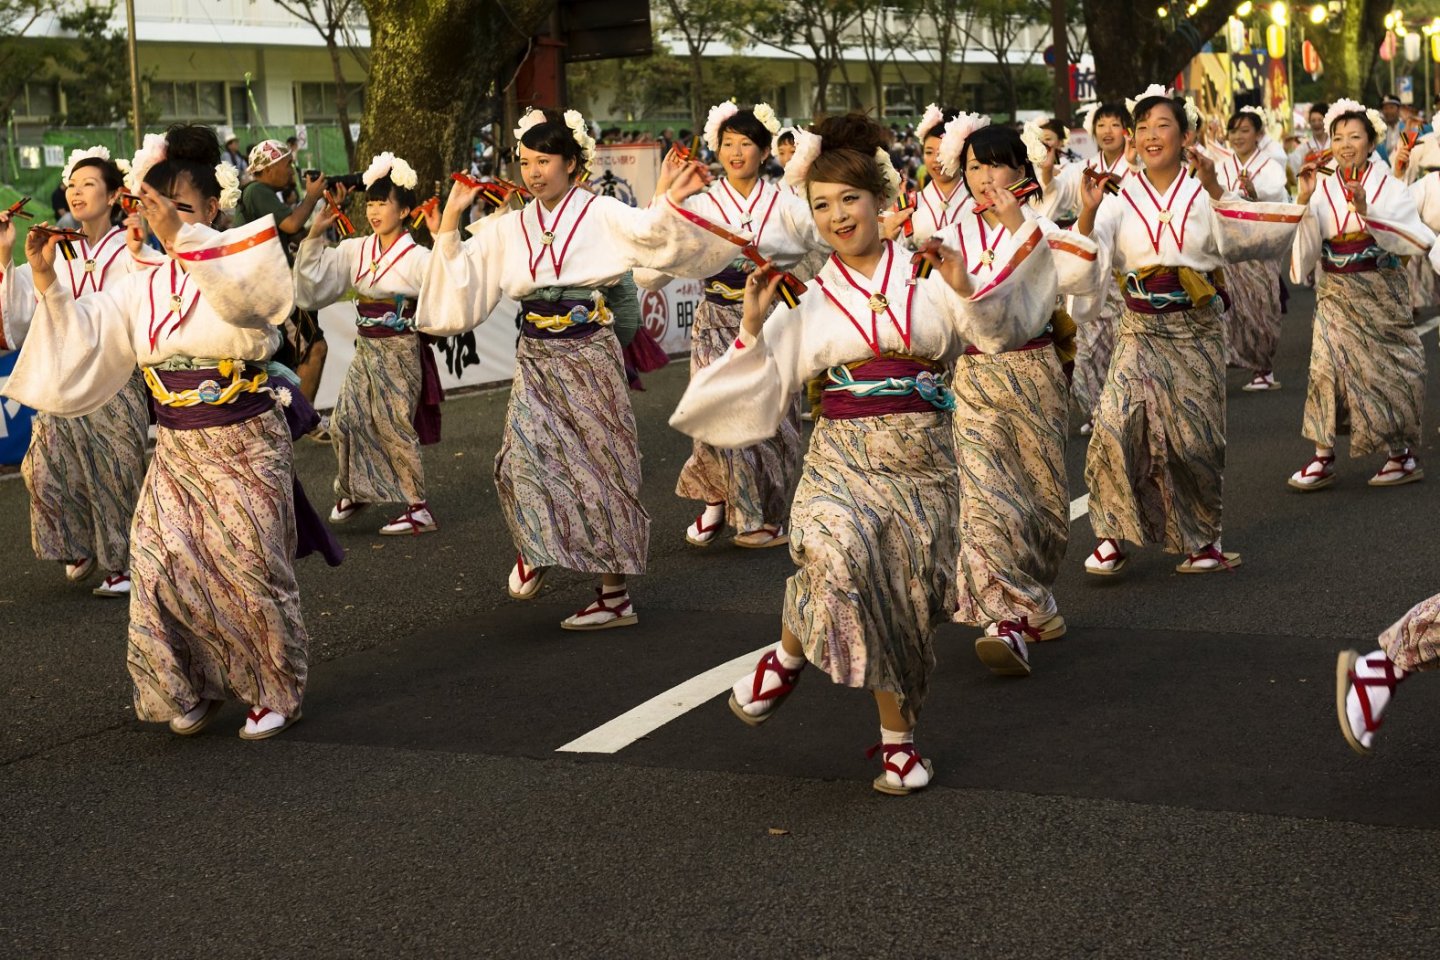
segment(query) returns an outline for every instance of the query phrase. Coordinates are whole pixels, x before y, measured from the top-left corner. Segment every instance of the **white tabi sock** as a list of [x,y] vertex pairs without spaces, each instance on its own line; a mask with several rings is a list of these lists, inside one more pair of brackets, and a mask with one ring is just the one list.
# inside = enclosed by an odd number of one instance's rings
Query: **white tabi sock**
[[[891,753],[889,749],[895,746],[908,744],[913,746],[913,731],[893,731],[881,726],[882,754],[887,760],[892,758],[895,765],[903,769],[908,759],[905,753]],[[887,767],[885,771],[886,780],[892,786],[898,787],[919,788],[929,784],[929,773],[921,762],[917,761],[905,775],[903,779]]]
[[[736,701],[740,704],[745,713],[751,716],[758,716],[772,709],[777,704],[774,699],[755,700],[754,680],[758,666],[737,680],[732,689]],[[785,650],[782,642],[775,645],[774,652],[782,667],[788,670],[797,670],[803,667],[807,660],[802,656],[798,657],[791,655]],[[782,686],[783,678],[773,670],[765,670],[760,690],[762,694]]]

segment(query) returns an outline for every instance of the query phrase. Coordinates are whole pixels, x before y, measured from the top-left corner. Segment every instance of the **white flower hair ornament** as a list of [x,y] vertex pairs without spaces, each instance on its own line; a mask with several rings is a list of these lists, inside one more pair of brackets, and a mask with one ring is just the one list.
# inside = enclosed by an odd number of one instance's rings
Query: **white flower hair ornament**
[[956,177],[959,172],[960,159],[966,140],[976,131],[990,125],[990,117],[983,115],[969,112],[961,113],[947,123],[939,147],[938,158],[943,175],[947,177]]
[[778,135],[782,129],[779,119],[774,110],[768,103],[760,102],[753,106],[752,113],[765,129],[771,134],[772,138]]
[[226,211],[235,209],[239,202],[241,195],[239,172],[237,168],[228,162],[223,161],[214,168],[215,175],[221,190],[219,201],[219,210]]
[[1168,99],[1173,99],[1175,95],[1172,89],[1153,83],[1135,98],[1126,98],[1125,103],[1128,111],[1133,115],[1135,109],[1140,101],[1153,97],[1160,97]]
[[784,171],[784,180],[787,185],[800,189],[804,187],[810,167],[821,152],[822,144],[821,136],[805,129],[796,128],[794,132],[795,142],[795,150]]
[[1190,99],[1186,98],[1183,102],[1188,124],[1191,131],[1195,131],[1199,130],[1204,121],[1203,115],[1196,105]]
[[112,159],[107,147],[98,145],[85,149],[76,149],[72,150],[62,172],[62,184],[68,186],[75,167],[81,161],[93,158],[108,161]]
[[895,167],[888,151],[882,147],[878,147],[875,152],[875,160],[887,184],[886,194],[879,198],[881,208],[898,200],[903,190],[903,182],[901,176]]
[[712,151],[718,151],[720,143],[720,128],[727,120],[739,113],[739,108],[733,99],[716,105],[710,108],[704,130],[704,140],[708,148]]
[[1333,126],[1342,114],[1357,112],[1364,114],[1367,118],[1373,133],[1378,140],[1387,126],[1382,113],[1372,108],[1367,108],[1353,99],[1343,98],[1332,103],[1324,119],[1324,129],[1329,133],[1333,133]]
[[944,115],[942,109],[935,103],[928,104],[920,121],[916,128],[916,137],[922,144],[929,135],[936,135],[936,128],[944,123]]
[[375,183],[388,175],[392,182],[398,187],[413,190],[418,182],[418,176],[413,168],[406,161],[387,151],[376,155],[362,175],[362,183],[367,189]]
[[587,178],[594,156],[596,144],[589,132],[588,127],[582,114],[576,110],[567,110],[563,116],[564,121],[581,151],[581,158],[577,171],[578,176],[581,181]]
[[130,163],[130,172],[127,184],[132,192],[138,193],[139,189],[150,169],[156,164],[164,161],[168,155],[168,144],[164,135],[151,133],[145,135],[141,146]]
[[532,128],[545,122],[545,116],[543,111],[539,109],[532,109],[521,118],[513,132],[514,137],[518,145],[528,131]]
[[1043,140],[1043,129],[1040,124],[1032,120],[1024,123],[1021,135],[1021,140],[1025,147],[1027,158],[1033,165],[1043,162],[1049,154],[1049,149]]
[[1079,108],[1076,113],[1076,117],[1080,124],[1081,128],[1094,134],[1093,126],[1095,116],[1101,105],[1101,101],[1094,101]]

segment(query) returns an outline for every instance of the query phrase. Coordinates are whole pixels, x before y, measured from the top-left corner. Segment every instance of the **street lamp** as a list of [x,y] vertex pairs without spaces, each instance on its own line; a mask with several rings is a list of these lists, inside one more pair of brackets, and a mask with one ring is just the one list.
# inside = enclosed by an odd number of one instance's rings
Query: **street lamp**
[[1288,25],[1289,19],[1289,10],[1287,4],[1282,0],[1278,0],[1269,7],[1269,14],[1273,23],[1279,26],[1284,27]]
[[1328,10],[1324,4],[1316,4],[1310,8],[1309,15],[1309,19],[1312,24],[1317,26],[1323,24],[1328,17]]
[[1235,16],[1242,19],[1249,17],[1253,11],[1253,3],[1249,0],[1244,0],[1237,8],[1235,12]]

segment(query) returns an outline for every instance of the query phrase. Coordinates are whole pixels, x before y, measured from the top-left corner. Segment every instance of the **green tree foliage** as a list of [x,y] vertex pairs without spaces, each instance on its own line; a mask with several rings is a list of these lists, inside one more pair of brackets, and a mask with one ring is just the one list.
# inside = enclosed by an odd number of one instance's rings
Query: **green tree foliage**
[[[126,35],[121,31],[108,29],[114,7],[85,6],[62,15],[58,21],[62,29],[74,35],[74,39],[57,44],[54,61],[66,74],[64,85],[67,92],[65,112],[51,121],[57,124],[77,126],[103,126],[129,121],[132,103]],[[142,124],[155,123],[159,113],[142,97]]]

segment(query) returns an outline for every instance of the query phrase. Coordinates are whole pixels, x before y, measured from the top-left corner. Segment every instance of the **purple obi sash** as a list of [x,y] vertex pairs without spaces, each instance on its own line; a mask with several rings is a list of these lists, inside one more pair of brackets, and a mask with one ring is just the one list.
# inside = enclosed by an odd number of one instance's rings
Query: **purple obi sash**
[[[433,349],[434,338],[420,333],[421,396],[412,420],[421,445],[437,444],[441,438],[441,413],[440,404],[444,399]],[[394,301],[357,301],[357,311],[361,317],[369,319],[392,317],[402,320],[412,320],[415,314],[414,301],[404,300],[402,309],[397,315]],[[401,336],[416,336],[414,328],[385,324],[381,325],[359,325],[356,334],[366,339],[383,339]]]
[[1371,272],[1384,268],[1398,267],[1399,259],[1379,246],[1370,234],[1343,238],[1335,238],[1322,241],[1321,269],[1326,273],[1345,274]]
[[[593,300],[564,299],[556,300],[527,299],[520,303],[521,331],[523,336],[538,339],[577,339],[591,336],[599,328],[589,319],[596,306]],[[546,317],[560,317],[570,315],[574,321],[571,325],[560,329],[548,329],[537,326],[526,317],[531,314]]]
[[857,383],[910,379],[921,380],[927,387],[933,384],[934,390],[916,389],[905,395],[881,395],[865,396],[843,389],[823,389],[821,394],[820,415],[830,420],[844,420],[907,413],[931,413],[948,408],[925,395],[929,391],[942,399],[947,392],[935,379],[936,367],[908,358],[876,358],[849,369],[849,376]]
[[733,267],[723,270],[705,280],[704,298],[707,302],[723,306],[733,306],[743,301],[724,296],[723,292],[715,287],[716,283],[742,293],[749,276],[746,271]]
[[[1181,282],[1178,269],[1166,268],[1151,275],[1143,281],[1134,273],[1127,275],[1122,290],[1123,299],[1127,307],[1136,313],[1155,314],[1189,311],[1206,305],[1192,303]],[[1225,309],[1230,309],[1231,301],[1228,294],[1220,285],[1219,280],[1212,280]],[[1201,274],[1211,280],[1208,274]]]
[[[203,403],[188,407],[169,406],[152,400],[158,426],[174,430],[194,430],[240,423],[269,411],[276,402],[268,389],[252,393],[240,392],[231,403],[220,404]],[[339,566],[345,554],[326,522],[319,516],[306,496],[292,462],[292,480],[297,538],[296,560],[318,551],[330,566]],[[283,381],[273,384],[277,389],[284,385],[291,402],[281,406],[292,441],[314,429],[320,422],[319,415],[297,386]],[[215,384],[217,392],[229,379],[215,369],[152,371],[171,393],[198,389],[205,396],[208,384]],[[243,376],[252,377],[260,372],[258,367],[247,365]]]
[[361,330],[389,329],[398,332],[411,332],[415,310],[415,300],[406,296],[392,299],[360,299],[356,301],[357,314],[362,321],[370,321],[359,325]]

